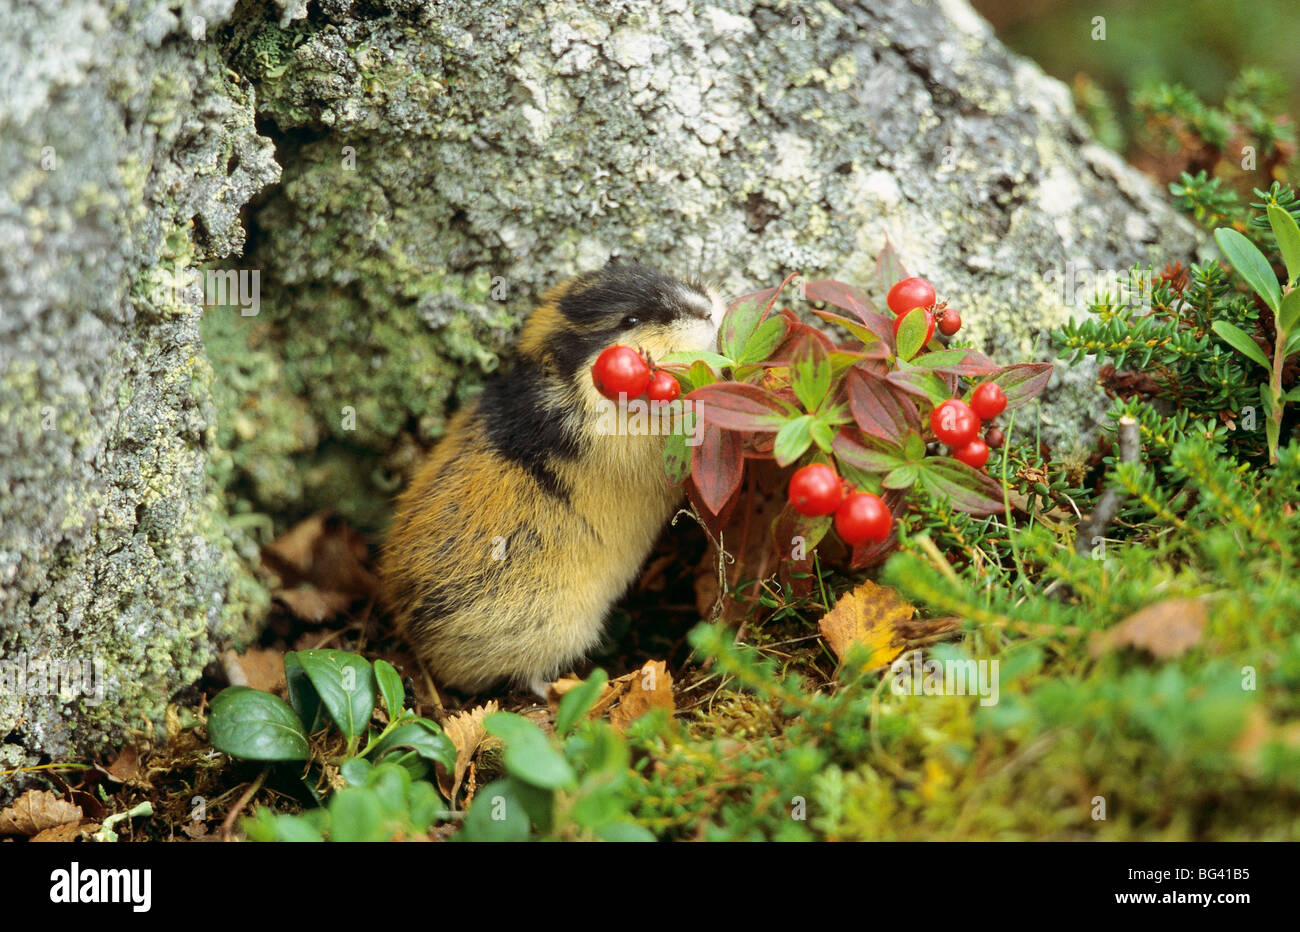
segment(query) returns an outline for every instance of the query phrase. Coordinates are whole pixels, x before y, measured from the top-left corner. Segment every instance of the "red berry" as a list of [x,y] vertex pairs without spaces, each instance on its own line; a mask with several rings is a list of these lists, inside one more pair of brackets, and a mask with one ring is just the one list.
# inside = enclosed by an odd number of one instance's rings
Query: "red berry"
[[977,387],[973,392],[971,406],[977,416],[984,420],[992,419],[1001,413],[1006,408],[1007,398],[1003,390],[996,383],[986,382]]
[[931,416],[931,427],[939,441],[951,447],[961,447],[975,438],[980,428],[980,420],[964,401],[954,398],[943,402],[934,409]]
[[648,398],[653,401],[669,402],[680,396],[681,388],[676,378],[666,371],[661,369],[656,371],[651,380],[647,393]]
[[789,483],[788,494],[791,505],[800,513],[807,516],[822,516],[834,513],[841,502],[843,494],[840,478],[832,468],[826,464],[814,463],[801,468],[794,473]]
[[972,467],[978,469],[983,467],[989,459],[990,452],[988,446],[984,440],[976,438],[957,448],[954,452],[955,458]]
[[1001,448],[1005,440],[1004,434],[1001,429],[995,427],[989,429],[985,432],[984,439],[988,446],[995,449]]
[[600,393],[611,400],[618,400],[621,393],[630,399],[640,397],[651,383],[651,373],[648,363],[638,352],[628,347],[616,345],[606,348],[599,356],[591,369],[594,385]]
[[[936,325],[934,316],[930,311],[924,310],[927,327],[926,334],[922,346],[928,345],[934,334]],[[896,344],[900,326],[907,316],[905,313],[896,318],[893,327]]]
[[858,546],[869,541],[878,542],[884,541],[890,533],[892,518],[888,507],[880,497],[870,493],[853,493],[847,497],[835,512],[834,524],[837,533],[844,542],[852,546]]
[[887,296],[887,305],[897,316],[917,307],[929,308],[935,304],[936,292],[932,285],[921,277],[909,277],[898,282],[891,288]]
[[960,315],[957,311],[950,309],[946,309],[942,314],[938,322],[938,329],[943,335],[951,337],[957,333],[960,328],[962,323]]

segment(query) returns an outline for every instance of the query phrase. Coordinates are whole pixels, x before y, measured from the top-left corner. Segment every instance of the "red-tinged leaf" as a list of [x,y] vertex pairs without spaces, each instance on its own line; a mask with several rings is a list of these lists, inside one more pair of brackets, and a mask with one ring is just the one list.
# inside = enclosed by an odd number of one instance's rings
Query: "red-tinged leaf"
[[883,474],[905,464],[906,460],[901,446],[848,428],[838,430],[833,443],[833,449],[836,457],[857,468],[866,472]]
[[875,345],[888,340],[892,334],[892,325],[881,315],[872,315],[880,320],[878,324],[870,325],[851,320],[843,316],[827,310],[812,308],[811,313],[826,321],[840,326],[848,331],[865,345]]
[[1001,369],[983,381],[995,383],[1001,387],[1007,398],[1006,410],[1012,410],[1030,401],[1039,395],[1046,387],[1053,373],[1052,363],[1026,363],[1009,366]]
[[789,365],[793,359],[796,350],[806,339],[813,339],[820,343],[828,354],[834,352],[838,349],[830,337],[818,329],[800,321],[794,313],[786,309],[781,312],[790,325],[785,339],[769,357],[767,361],[769,365]]
[[936,495],[950,501],[954,508],[973,515],[982,516],[1004,512],[1003,489],[998,480],[953,458],[945,457],[927,457],[920,465],[919,483]]
[[925,353],[912,360],[913,365],[929,369],[936,372],[971,377],[988,375],[999,370],[999,366],[978,350],[961,348],[954,348]]
[[792,386],[796,396],[807,411],[812,412],[818,410],[830,388],[832,375],[829,353],[820,341],[805,337],[795,349],[791,362]]
[[742,349],[749,340],[762,319],[764,305],[751,295],[736,302],[725,312],[718,334],[718,344],[723,354],[733,359],[738,358]]
[[883,292],[887,293],[892,286],[901,280],[910,277],[887,235],[885,244],[877,258],[876,267],[878,278]]
[[922,368],[910,368],[906,370],[897,370],[889,372],[886,376],[887,381],[908,393],[925,399],[932,404],[937,404],[953,396],[951,389],[935,372]]
[[770,392],[752,383],[734,382],[721,382],[696,389],[686,396],[699,417],[709,424],[733,431],[778,431],[791,415],[797,413]]
[[740,486],[744,471],[743,438],[739,433],[720,429],[706,420],[702,433],[702,442],[691,449],[691,479],[706,510],[716,516],[737,492]]
[[921,419],[916,405],[908,395],[871,372],[856,367],[848,371],[844,382],[851,412],[857,425],[865,433],[900,445],[909,428],[921,429]]
[[906,500],[906,490],[885,490],[882,499],[888,508],[893,519],[890,532],[884,541],[867,543],[853,548],[850,566],[856,570],[881,564],[898,546],[898,518],[903,512]]
[[[879,339],[888,340],[892,334],[892,318],[875,311],[868,299],[855,289],[839,281],[824,280],[808,283],[805,289],[805,294],[810,300],[824,302],[852,313]],[[813,312],[820,315],[828,312]]]

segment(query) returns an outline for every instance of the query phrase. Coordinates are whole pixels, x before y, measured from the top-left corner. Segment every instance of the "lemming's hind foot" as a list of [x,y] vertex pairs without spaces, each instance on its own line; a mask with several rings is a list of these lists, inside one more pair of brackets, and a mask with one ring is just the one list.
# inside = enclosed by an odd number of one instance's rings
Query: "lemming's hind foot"
[[545,701],[548,697],[550,682],[548,678],[539,674],[532,677],[528,683],[528,688],[535,694]]

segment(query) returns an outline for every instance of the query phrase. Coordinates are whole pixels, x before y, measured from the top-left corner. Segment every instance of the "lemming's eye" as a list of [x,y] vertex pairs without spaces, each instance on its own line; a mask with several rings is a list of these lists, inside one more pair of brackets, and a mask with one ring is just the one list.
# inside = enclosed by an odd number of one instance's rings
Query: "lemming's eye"
[[640,318],[634,315],[626,315],[621,322],[621,327],[626,329],[637,326],[640,322]]

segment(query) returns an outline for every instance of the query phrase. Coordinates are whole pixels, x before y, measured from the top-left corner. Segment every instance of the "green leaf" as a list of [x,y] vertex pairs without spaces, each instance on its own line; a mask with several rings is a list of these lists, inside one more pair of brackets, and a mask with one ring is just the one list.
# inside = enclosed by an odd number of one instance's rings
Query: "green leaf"
[[927,457],[920,466],[918,483],[936,496],[947,499],[958,510],[979,516],[1001,513],[1005,508],[1001,483],[979,469],[975,469],[955,459],[947,457]]
[[504,778],[478,790],[466,814],[462,828],[454,837],[456,841],[479,842],[519,842],[528,840],[531,833],[531,820],[517,782]]
[[967,348],[953,348],[928,352],[912,360],[913,365],[930,369],[939,372],[964,376],[982,376],[999,371],[999,367],[980,351]]
[[1294,282],[1300,281],[1300,226],[1290,213],[1274,205],[1269,205],[1267,209],[1268,220],[1276,239],[1286,267],[1289,281]]
[[[670,482],[674,485],[680,485],[690,473],[690,450],[687,441],[687,432],[669,434],[666,439],[663,454],[663,464],[665,472]],[[693,413],[686,416],[693,419]]]
[[882,480],[884,487],[892,489],[905,489],[910,487],[916,480],[918,476],[918,469],[916,465],[909,464],[890,471]]
[[656,364],[661,365],[679,364],[693,366],[701,362],[708,366],[718,369],[734,366],[733,358],[710,351],[699,351],[691,350],[671,353],[655,360]]
[[1285,402],[1300,402],[1300,385],[1297,385],[1283,395],[1282,398]]
[[825,453],[831,453],[833,448],[834,432],[830,423],[824,420],[827,412],[823,412],[815,418],[809,426],[809,433],[814,443]]
[[736,360],[738,366],[748,365],[765,361],[771,354],[785,339],[788,328],[786,320],[778,315],[769,318],[757,327],[744,346]]
[[746,344],[759,325],[766,303],[755,295],[751,295],[739,300],[726,311],[719,332],[719,346],[725,356],[735,359],[739,357],[741,350]]
[[609,842],[656,842],[656,836],[648,829],[628,819],[620,819],[603,824],[595,829],[596,835],[603,840]]
[[1288,357],[1297,352],[1300,352],[1300,329],[1289,335],[1283,351],[1284,357]]
[[892,321],[880,314],[869,312],[868,323],[861,323],[827,310],[814,308],[810,311],[816,316],[827,322],[841,326],[865,345],[883,341],[892,336]]
[[911,394],[924,398],[932,404],[938,404],[952,396],[952,392],[948,385],[932,370],[916,367],[905,370],[890,371],[886,376],[886,381]]
[[331,840],[338,842],[373,842],[386,841],[393,835],[393,828],[385,818],[381,802],[372,789],[348,786],[336,791],[330,801],[329,808],[331,820]]
[[454,769],[457,758],[455,746],[437,724],[427,719],[416,718],[395,728],[365,751],[375,762],[392,748],[410,748],[426,759],[441,764],[449,770]]
[[929,329],[928,315],[925,309],[915,308],[907,312],[897,330],[897,355],[904,360],[910,360],[924,347]]
[[711,367],[705,361],[697,361],[690,366],[687,376],[693,389],[716,383],[719,379]]
[[365,786],[373,766],[369,760],[362,758],[349,758],[343,762],[340,768],[340,772],[343,777],[350,785],[359,786]]
[[1288,342],[1291,335],[1297,332],[1297,323],[1300,323],[1300,287],[1296,287],[1283,296],[1277,319],[1279,324],[1280,331],[1287,336]]
[[309,734],[315,733],[321,726],[321,714],[322,704],[319,696],[294,653],[289,651],[283,658],[289,703]]
[[272,694],[244,686],[232,686],[221,691],[213,700],[208,719],[209,741],[214,748],[235,757],[250,760],[307,760],[310,756],[307,737],[297,716],[285,702]]
[[329,649],[319,649],[293,652],[334,721],[347,738],[351,739],[362,735],[370,720],[376,700],[375,685],[371,665],[362,657],[348,652]]
[[1217,335],[1241,353],[1265,368],[1270,374],[1272,369],[1265,355],[1258,345],[1241,329],[1225,321],[1215,321],[1210,325]]
[[1215,230],[1216,241],[1235,269],[1276,314],[1281,298],[1279,284],[1268,260],[1248,238],[1235,230],[1226,227]]
[[555,719],[555,730],[558,735],[567,735],[587,713],[601,696],[608,678],[607,672],[598,668],[584,681],[564,695],[557,709]]
[[808,449],[812,442],[810,429],[814,418],[808,415],[804,415],[788,421],[778,432],[774,441],[773,454],[778,465],[785,466],[797,460]]
[[403,711],[405,692],[400,676],[392,664],[385,660],[379,659],[374,662],[374,672],[390,721],[396,721],[403,716]]
[[576,781],[576,775],[561,753],[554,748],[537,725],[520,715],[508,712],[496,712],[484,719],[485,730],[503,739],[505,746],[503,761],[509,774],[532,785],[546,789],[554,789],[573,785]]
[[914,463],[920,461],[925,455],[925,444],[921,435],[914,431],[909,431],[904,439],[903,448],[904,454],[908,461]]
[[815,412],[825,400],[831,384],[832,368],[825,349],[819,340],[811,337],[804,340],[796,347],[791,367],[792,388],[806,411]]

